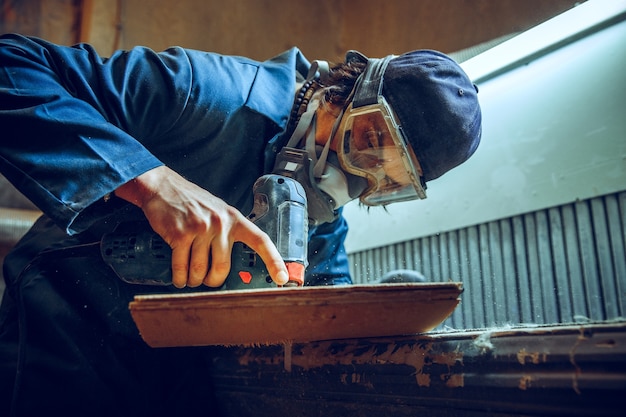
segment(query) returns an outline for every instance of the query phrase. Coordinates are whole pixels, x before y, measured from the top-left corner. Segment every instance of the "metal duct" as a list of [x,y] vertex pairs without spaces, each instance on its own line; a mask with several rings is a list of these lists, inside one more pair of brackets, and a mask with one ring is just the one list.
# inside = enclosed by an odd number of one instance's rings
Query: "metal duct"
[[[41,214],[39,211],[26,209],[0,208],[0,266],[3,262],[6,254],[15,244],[29,229],[35,221]],[[1,300],[5,287],[2,272],[2,268],[0,268],[0,298]]]
[[496,325],[576,323],[614,320],[626,317],[626,191],[576,202],[378,248],[349,254],[353,277],[356,283],[366,283],[378,278],[391,269],[414,269],[420,271],[431,281],[460,281],[465,286],[461,304],[443,325],[459,329],[483,328]]
[[20,209],[4,208],[0,208],[0,245],[13,245],[25,234],[35,221],[41,214],[40,212],[33,210]]

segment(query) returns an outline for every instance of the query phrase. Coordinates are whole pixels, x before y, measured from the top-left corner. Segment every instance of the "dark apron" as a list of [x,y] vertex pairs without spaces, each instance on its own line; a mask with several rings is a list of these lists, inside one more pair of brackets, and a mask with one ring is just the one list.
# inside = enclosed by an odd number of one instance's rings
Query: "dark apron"
[[40,249],[82,243],[80,238],[68,237],[48,220],[42,217],[6,258],[4,271],[7,286],[0,309],[0,415],[27,416],[59,415],[70,416],[201,416],[217,415],[210,379],[211,348],[182,348],[152,349],[143,342],[129,313],[128,304],[136,293],[163,292],[163,288],[130,285],[123,282],[96,256],[46,258],[45,262],[29,264]]

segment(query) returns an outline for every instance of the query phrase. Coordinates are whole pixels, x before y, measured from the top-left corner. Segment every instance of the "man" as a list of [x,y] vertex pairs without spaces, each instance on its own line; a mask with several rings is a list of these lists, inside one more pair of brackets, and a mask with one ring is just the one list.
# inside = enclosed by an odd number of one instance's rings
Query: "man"
[[[480,142],[481,118],[475,87],[452,59],[433,51],[418,51],[377,60],[349,51],[345,62],[330,68],[322,61],[309,64],[296,48],[265,62],[177,48],[158,53],[142,48],[119,52],[101,59],[90,46],[61,47],[38,39],[9,35],[0,38],[0,169],[7,178],[45,213],[7,257],[4,270],[7,287],[0,312],[0,408],[16,415],[211,415],[210,349],[149,349],[142,341],[128,313],[128,303],[136,294],[201,290],[222,285],[229,273],[232,244],[241,240],[260,255],[277,285],[287,282],[286,267],[272,241],[243,215],[252,208],[252,183],[263,174],[287,170],[283,149],[302,150],[311,166],[295,175],[307,190],[310,216],[308,286],[351,283],[343,241],[348,229],[340,207],[356,197],[369,206],[425,197],[426,184],[469,158]],[[79,251],[125,221],[146,221],[172,247],[172,287],[141,286],[122,282],[98,257]],[[41,258],[42,251],[56,251],[57,256]]]

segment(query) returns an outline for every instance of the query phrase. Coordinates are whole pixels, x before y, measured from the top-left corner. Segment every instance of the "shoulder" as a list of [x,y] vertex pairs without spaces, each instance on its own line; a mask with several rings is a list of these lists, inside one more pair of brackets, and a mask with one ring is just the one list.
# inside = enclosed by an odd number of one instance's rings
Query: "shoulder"
[[308,71],[309,63],[297,48],[293,48],[264,61],[233,55],[223,55],[218,53],[179,48],[171,48],[161,53],[163,59],[175,59],[180,62],[184,56],[193,75],[191,100],[210,98],[211,104],[227,111],[234,111],[240,107],[245,107],[255,113],[262,114],[279,126],[285,126],[294,98],[296,80]]

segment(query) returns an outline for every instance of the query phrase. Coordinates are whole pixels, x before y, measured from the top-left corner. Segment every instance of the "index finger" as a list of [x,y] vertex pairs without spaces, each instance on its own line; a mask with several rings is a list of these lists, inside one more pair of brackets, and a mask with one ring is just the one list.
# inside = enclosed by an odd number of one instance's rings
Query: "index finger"
[[273,281],[278,285],[285,285],[289,279],[289,275],[284,261],[278,250],[270,237],[253,223],[247,219],[238,224],[235,240],[245,244],[261,257]]

